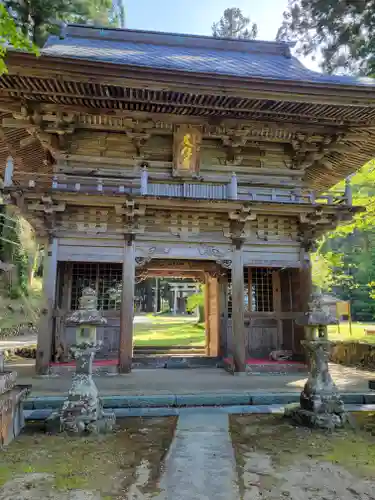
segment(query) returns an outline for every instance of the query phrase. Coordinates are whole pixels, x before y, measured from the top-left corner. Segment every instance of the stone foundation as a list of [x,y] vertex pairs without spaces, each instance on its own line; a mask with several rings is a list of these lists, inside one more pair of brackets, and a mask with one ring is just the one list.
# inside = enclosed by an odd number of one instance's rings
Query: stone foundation
[[367,369],[375,369],[375,345],[357,342],[335,342],[331,344],[330,355],[330,360],[331,362],[348,366],[352,366],[361,367]]
[[17,373],[14,371],[8,371],[4,370],[3,354],[1,352],[0,357],[0,446],[7,446],[12,440],[18,436],[24,426],[23,402],[29,393],[31,386],[24,386],[16,385]]

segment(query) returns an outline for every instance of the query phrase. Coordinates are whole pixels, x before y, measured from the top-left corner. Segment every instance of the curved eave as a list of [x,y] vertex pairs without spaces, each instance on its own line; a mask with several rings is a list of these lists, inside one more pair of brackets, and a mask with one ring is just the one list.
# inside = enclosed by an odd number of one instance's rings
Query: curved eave
[[76,81],[83,81],[117,85],[129,84],[129,80],[138,88],[170,89],[175,91],[198,90],[203,93],[216,93],[240,97],[275,98],[299,101],[326,103],[348,106],[352,105],[375,106],[375,86],[360,85],[356,86],[336,83],[284,80],[254,77],[237,77],[229,75],[150,68],[141,66],[128,65],[66,57],[58,57],[46,55],[38,57],[32,54],[17,52],[8,52],[6,59],[9,74],[30,75],[52,78],[70,78]]

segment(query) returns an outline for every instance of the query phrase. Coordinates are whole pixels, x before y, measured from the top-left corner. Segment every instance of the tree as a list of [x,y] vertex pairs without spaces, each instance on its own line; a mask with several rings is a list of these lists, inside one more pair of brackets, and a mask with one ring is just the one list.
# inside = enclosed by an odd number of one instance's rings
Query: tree
[[248,39],[252,39],[256,38],[258,29],[256,23],[251,23],[250,18],[244,16],[242,12],[239,8],[229,8],[224,11],[222,18],[217,23],[213,23],[212,28],[212,33],[214,37],[227,38]]
[[284,14],[284,19],[277,35],[277,40],[296,41],[297,54],[310,55],[314,58],[322,58],[321,67],[328,72],[336,71],[370,75],[375,71],[375,0],[290,0],[287,10]]
[[189,312],[193,312],[197,309],[199,314],[198,317],[198,323],[202,323],[205,319],[204,314],[205,292],[205,287],[201,284],[199,292],[193,294],[188,297],[187,304],[187,311]]
[[118,26],[120,22],[124,22],[124,11],[119,8],[120,0],[115,0],[115,4],[110,0],[30,0],[26,2],[23,0],[3,0],[3,3],[8,13],[13,19],[17,27],[25,37],[39,47],[43,46],[49,34],[58,34],[62,23],[66,23],[93,24],[103,26]]
[[[353,204],[367,209],[355,215],[352,221],[342,225],[327,235],[321,242],[316,253],[312,255],[313,275],[314,284],[324,291],[332,291],[343,300],[350,300],[352,304],[352,315],[355,320],[366,321],[375,320],[375,257],[375,161],[370,161],[359,170],[351,179],[353,194]],[[333,188],[334,190],[343,189],[343,182]]]
[[17,49],[21,49],[36,52],[36,48],[32,44],[17,27],[13,19],[7,11],[4,5],[0,3],[0,75],[6,71],[6,66],[4,60],[7,48],[10,45]]

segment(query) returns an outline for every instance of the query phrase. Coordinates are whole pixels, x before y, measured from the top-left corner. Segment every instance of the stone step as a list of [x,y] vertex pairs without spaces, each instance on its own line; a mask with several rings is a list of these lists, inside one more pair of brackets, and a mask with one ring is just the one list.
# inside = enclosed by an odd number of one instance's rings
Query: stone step
[[[133,408],[129,407],[117,408],[108,408],[108,410],[113,411],[117,418],[140,417],[163,417],[178,416],[186,409],[182,407],[170,407],[137,407]],[[266,414],[273,413],[284,414],[285,405],[277,404],[269,405],[242,405],[215,407],[227,414]],[[24,410],[24,416],[27,423],[32,424],[39,422],[43,423],[51,414],[55,410],[49,409],[41,409],[37,410]],[[349,404],[344,407],[349,412],[357,412],[361,411],[374,413],[375,409],[375,404],[364,405],[358,404]]]
[[204,356],[206,353],[206,349],[203,347],[182,347],[184,346],[162,347],[143,346],[141,347],[135,347],[133,351],[135,356],[140,355],[179,355],[177,356],[186,355],[199,355]]
[[[287,405],[300,401],[300,391],[286,393],[254,392],[248,392],[235,393],[230,392],[222,393],[215,392],[207,393],[185,394],[166,394],[133,396],[129,395],[119,395],[105,396],[101,397],[104,408],[108,409],[123,408],[170,408],[204,406],[241,406],[244,408],[251,406],[261,407],[271,405]],[[41,396],[29,396],[24,403],[25,410],[55,410],[60,408],[66,398],[63,396]],[[367,393],[342,393],[341,396],[345,405],[355,404],[360,405],[375,405],[375,392],[369,392]]]

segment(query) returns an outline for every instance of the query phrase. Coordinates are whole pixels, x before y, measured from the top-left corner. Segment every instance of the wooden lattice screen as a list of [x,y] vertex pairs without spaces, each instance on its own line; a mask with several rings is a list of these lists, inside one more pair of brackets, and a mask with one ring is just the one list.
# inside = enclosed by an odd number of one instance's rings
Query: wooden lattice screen
[[73,263],[72,276],[71,301],[71,309],[77,309],[79,306],[79,301],[83,288],[89,286],[96,290],[98,298],[98,309],[105,310],[120,310],[121,295],[122,265],[118,263]]

